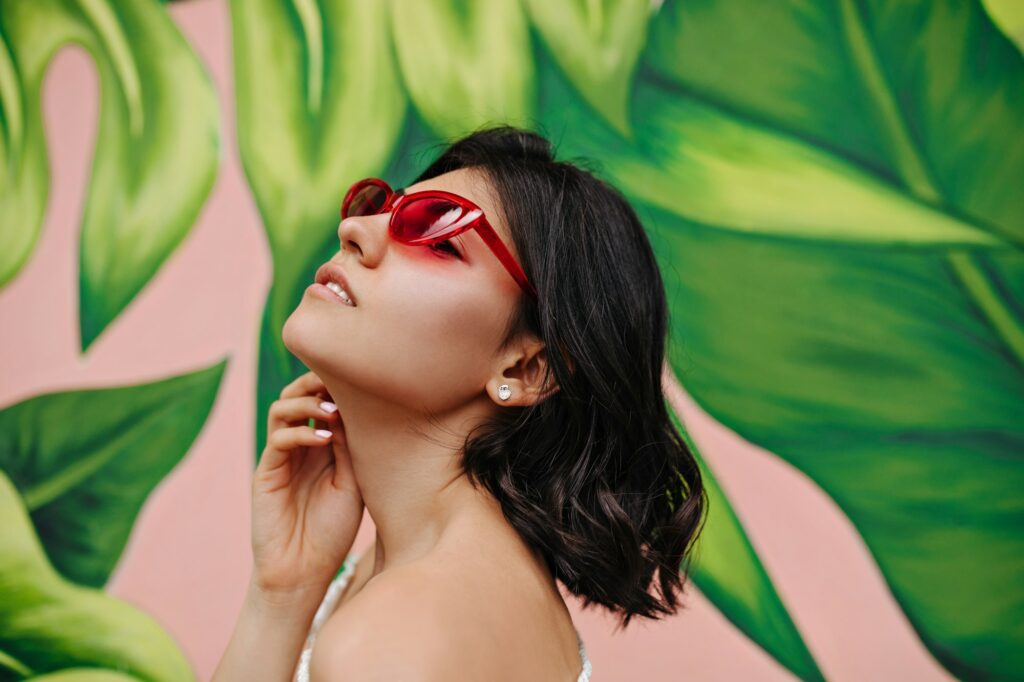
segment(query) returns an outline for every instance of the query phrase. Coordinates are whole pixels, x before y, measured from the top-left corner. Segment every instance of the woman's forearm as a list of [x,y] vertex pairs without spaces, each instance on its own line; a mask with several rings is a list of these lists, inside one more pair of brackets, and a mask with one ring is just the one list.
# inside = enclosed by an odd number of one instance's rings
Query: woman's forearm
[[271,680],[285,682],[292,680],[310,626],[323,595],[311,594],[307,596],[295,595],[273,597],[262,593],[250,583],[237,624],[225,652],[212,677],[211,682],[248,682],[252,680]]

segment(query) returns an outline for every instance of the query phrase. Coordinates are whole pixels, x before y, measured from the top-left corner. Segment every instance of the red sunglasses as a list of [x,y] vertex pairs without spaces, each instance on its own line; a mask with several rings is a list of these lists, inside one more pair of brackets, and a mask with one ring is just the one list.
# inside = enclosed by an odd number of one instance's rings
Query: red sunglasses
[[396,241],[411,245],[428,245],[441,243],[471,229],[475,228],[488,246],[520,286],[535,299],[539,296],[536,288],[530,283],[522,269],[487,220],[481,208],[464,197],[441,190],[428,190],[404,194],[397,193],[383,179],[367,178],[354,183],[346,193],[341,210],[342,219],[354,216],[370,216],[391,211],[389,233]]

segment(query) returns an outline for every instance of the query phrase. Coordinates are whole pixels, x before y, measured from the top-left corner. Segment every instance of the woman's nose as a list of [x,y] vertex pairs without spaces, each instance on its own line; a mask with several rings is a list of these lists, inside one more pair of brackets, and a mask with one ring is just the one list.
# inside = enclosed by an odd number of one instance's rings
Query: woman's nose
[[380,261],[387,242],[387,225],[390,214],[379,214],[370,216],[351,216],[342,220],[339,224],[338,235],[342,250],[355,253],[362,264],[369,267],[373,267]]

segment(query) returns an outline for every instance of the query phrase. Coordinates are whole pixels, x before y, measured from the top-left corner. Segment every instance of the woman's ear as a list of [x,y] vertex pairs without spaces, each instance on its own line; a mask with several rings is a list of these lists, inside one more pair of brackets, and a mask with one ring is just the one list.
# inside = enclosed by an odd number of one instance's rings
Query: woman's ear
[[487,392],[497,404],[511,406],[527,406],[540,402],[560,390],[552,372],[547,384],[544,383],[545,375],[549,370],[547,350],[543,342],[532,336],[511,347],[508,352],[502,355],[497,366],[496,376],[487,382]]

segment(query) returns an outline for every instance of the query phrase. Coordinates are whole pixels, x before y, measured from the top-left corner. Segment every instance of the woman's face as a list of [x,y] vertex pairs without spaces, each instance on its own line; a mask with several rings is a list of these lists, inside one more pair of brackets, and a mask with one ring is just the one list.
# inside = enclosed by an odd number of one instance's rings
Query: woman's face
[[[482,395],[486,382],[502,371],[497,353],[506,324],[523,292],[475,230],[466,231],[449,242],[461,255],[455,257],[448,247],[409,246],[392,240],[387,233],[390,213],[372,216],[352,216],[338,225],[340,249],[330,260],[343,270],[355,307],[306,292],[284,325],[282,333],[285,346],[330,385],[346,386],[418,412],[426,410],[436,413],[458,408]],[[405,193],[429,189],[447,190],[467,198],[481,207],[501,239],[519,260],[503,215],[499,211],[486,175],[474,169],[459,169],[407,187]]]

